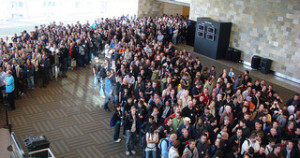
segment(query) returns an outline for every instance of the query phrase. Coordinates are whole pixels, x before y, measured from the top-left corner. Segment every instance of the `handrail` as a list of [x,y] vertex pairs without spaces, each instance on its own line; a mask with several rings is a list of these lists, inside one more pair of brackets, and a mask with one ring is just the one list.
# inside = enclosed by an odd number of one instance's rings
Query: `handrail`
[[11,132],[11,139],[13,140],[14,144],[13,144],[16,148],[18,153],[19,153],[17,156],[15,152],[13,152],[15,158],[16,157],[22,156],[22,158],[25,158],[25,154],[24,151],[20,145],[16,137],[14,132]]

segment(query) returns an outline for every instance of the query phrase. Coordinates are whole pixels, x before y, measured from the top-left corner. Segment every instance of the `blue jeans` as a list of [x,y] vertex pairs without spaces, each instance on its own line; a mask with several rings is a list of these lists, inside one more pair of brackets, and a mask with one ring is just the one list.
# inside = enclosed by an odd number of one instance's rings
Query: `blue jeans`
[[105,93],[105,98],[104,109],[107,109],[108,107],[109,100],[110,100],[114,103],[112,104],[115,104],[115,100],[113,94],[109,93]]
[[104,80],[102,79],[100,79],[99,84],[99,92],[101,97],[105,96],[104,93],[104,89],[103,91],[104,87]]
[[98,87],[98,80],[97,76],[93,76],[93,87],[96,88]]
[[152,158],[156,158],[156,151],[146,151],[146,158],[150,158],[150,152],[152,154]]
[[126,151],[129,151],[127,152],[134,150],[134,146],[136,141],[136,132],[131,132],[127,130],[126,133]]
[[27,78],[28,86],[29,89],[33,89],[34,87],[34,76],[29,77]]
[[120,128],[120,123],[117,123],[114,128],[114,132],[113,139],[115,141],[119,138]]

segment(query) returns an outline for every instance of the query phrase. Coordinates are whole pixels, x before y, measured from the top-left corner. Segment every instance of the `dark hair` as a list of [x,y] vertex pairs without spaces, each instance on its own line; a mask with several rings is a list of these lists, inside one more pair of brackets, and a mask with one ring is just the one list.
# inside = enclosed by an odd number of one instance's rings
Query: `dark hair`
[[150,119],[154,120],[154,117],[153,116],[149,116],[149,120]]
[[181,141],[177,140],[173,143],[173,147],[178,149],[180,146],[180,142]]

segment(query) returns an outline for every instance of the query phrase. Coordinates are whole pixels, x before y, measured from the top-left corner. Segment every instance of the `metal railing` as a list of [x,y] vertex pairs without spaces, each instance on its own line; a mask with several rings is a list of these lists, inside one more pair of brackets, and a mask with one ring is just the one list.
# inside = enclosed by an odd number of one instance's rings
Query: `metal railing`
[[14,132],[11,132],[11,136],[12,144],[11,143],[12,149],[12,156],[15,158],[24,158],[26,157],[25,153],[18,140],[17,137],[16,137]]

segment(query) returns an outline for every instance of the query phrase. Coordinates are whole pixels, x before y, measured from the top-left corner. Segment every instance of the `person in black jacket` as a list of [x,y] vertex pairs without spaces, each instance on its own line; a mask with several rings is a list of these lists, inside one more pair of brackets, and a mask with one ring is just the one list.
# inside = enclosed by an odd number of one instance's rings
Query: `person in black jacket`
[[119,143],[121,140],[121,138],[119,138],[120,128],[122,124],[122,121],[124,117],[121,111],[121,107],[119,104],[116,106],[116,110],[114,114],[113,115],[115,122],[114,132],[113,139],[114,142]]
[[126,154],[127,156],[130,155],[130,151],[133,154],[137,153],[136,152],[134,149],[135,144],[136,140],[136,135],[137,123],[137,119],[136,108],[135,106],[131,106],[130,114],[127,114],[125,121],[125,125],[124,128],[126,131]]
[[236,135],[231,136],[229,140],[229,144],[228,142],[229,148],[230,148],[234,146],[236,146],[240,148],[241,148],[241,146],[245,139],[243,136],[243,129],[240,127],[238,127],[236,131]]
[[296,158],[297,156],[300,157],[294,147],[294,143],[292,141],[288,141],[287,144],[287,146],[285,148],[281,149],[281,152],[285,158]]
[[34,89],[34,70],[35,72],[34,66],[30,61],[30,59],[27,59],[27,62],[25,66],[25,74],[28,84],[28,88],[30,89]]
[[43,55],[42,58],[40,65],[42,74],[42,78],[43,82],[42,83],[42,87],[46,87],[46,86],[48,82],[48,76],[49,62],[47,58],[46,59],[46,55]]

